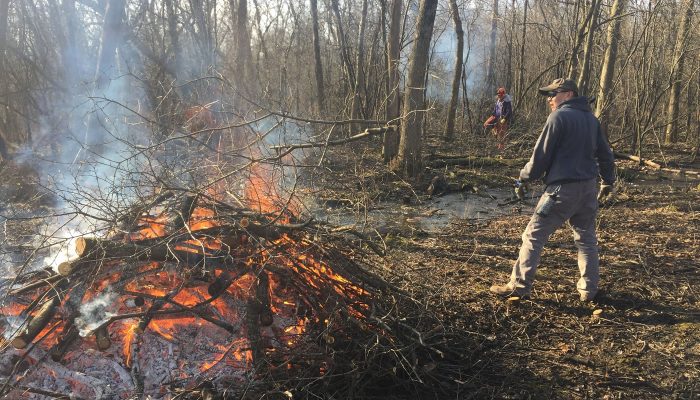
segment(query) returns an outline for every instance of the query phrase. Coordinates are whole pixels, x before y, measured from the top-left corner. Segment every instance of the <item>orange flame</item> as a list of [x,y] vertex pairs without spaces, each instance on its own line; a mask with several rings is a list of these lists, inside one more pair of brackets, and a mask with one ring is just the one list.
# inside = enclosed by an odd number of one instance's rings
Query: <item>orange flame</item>
[[149,216],[143,217],[138,221],[146,226],[134,233],[128,234],[128,239],[136,241],[161,237],[166,234],[167,217],[164,214],[157,217]]
[[196,318],[184,316],[176,319],[153,319],[150,323],[149,327],[155,332],[167,340],[171,341],[175,340],[175,336],[174,336],[180,327],[192,325]]
[[193,231],[207,229],[221,225],[215,220],[215,211],[210,209],[201,207],[197,207],[193,212],[189,222],[189,228]]
[[138,326],[138,322],[134,322],[134,323],[128,326],[123,335],[123,353],[126,367],[131,367],[132,359],[131,360],[132,354],[132,343],[136,335],[136,331]]

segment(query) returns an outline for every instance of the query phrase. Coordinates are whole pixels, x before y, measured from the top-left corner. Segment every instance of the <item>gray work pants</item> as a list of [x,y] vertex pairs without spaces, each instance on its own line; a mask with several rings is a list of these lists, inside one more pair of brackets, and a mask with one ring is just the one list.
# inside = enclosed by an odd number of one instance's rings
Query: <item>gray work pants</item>
[[550,235],[566,221],[573,230],[575,244],[578,249],[578,265],[580,273],[580,278],[577,283],[578,292],[587,299],[592,299],[598,291],[599,277],[599,262],[595,223],[598,208],[596,179],[591,180],[548,186],[538,203],[537,210],[547,198],[548,194],[560,187],[556,201],[546,218],[534,212],[522,236],[522,245],[519,252],[519,256],[514,265],[509,285],[521,294],[529,294],[532,288],[537,267],[540,261],[541,252]]

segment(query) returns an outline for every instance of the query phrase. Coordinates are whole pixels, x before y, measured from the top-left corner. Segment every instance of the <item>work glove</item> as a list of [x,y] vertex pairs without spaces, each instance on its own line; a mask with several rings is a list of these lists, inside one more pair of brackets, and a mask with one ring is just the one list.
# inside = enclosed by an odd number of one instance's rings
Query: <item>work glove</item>
[[604,200],[609,196],[611,195],[613,190],[613,185],[603,184],[600,188],[597,198],[599,202]]
[[528,190],[527,184],[518,179],[516,179],[513,186],[514,186],[514,192],[517,198],[521,201],[525,199],[525,196]]

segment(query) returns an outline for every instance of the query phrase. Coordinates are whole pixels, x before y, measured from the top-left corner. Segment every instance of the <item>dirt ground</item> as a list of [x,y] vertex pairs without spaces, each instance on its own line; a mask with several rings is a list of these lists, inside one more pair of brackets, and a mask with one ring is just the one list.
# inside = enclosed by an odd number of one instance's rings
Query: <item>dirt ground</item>
[[[520,244],[520,236],[530,217],[514,203],[508,215],[485,220],[455,220],[437,233],[411,229],[383,232],[389,255],[378,261],[380,273],[440,315],[446,329],[469,337],[464,378],[459,381],[455,398],[533,399],[552,398],[572,399],[665,398],[693,399],[700,397],[700,207],[700,182],[688,180],[674,181],[652,178],[633,162],[618,162],[620,178],[615,198],[600,207],[598,229],[601,260],[601,294],[595,303],[580,303],[575,287],[578,274],[575,249],[570,229],[563,227],[552,236],[544,251],[532,299],[509,303],[490,294],[487,288],[494,283],[506,283]],[[368,207],[377,203],[414,204],[426,199],[425,189],[432,175],[443,174],[459,188],[465,182],[478,187],[507,187],[529,154],[526,143],[512,143],[503,156],[495,155],[486,139],[482,144],[470,143],[471,150],[452,145],[449,151],[437,145],[428,150],[436,154],[460,155],[490,153],[492,158],[477,158],[470,166],[431,168],[416,182],[404,182],[386,171],[379,158],[377,141],[358,145],[353,153],[337,148],[325,155],[329,173],[318,187],[324,198],[343,198]],[[698,165],[688,163],[688,151],[665,150],[665,156],[674,160],[674,165],[698,169]],[[355,171],[352,176],[341,171]]]

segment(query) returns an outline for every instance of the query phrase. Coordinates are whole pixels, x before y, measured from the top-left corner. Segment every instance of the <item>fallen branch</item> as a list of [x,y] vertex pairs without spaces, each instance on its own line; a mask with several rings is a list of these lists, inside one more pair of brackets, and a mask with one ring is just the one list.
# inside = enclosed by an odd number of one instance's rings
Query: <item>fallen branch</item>
[[619,159],[624,159],[639,162],[656,169],[662,169],[661,165],[655,162],[649,160],[641,159],[640,157],[624,153],[616,152],[614,152],[614,156]]
[[296,149],[308,148],[323,147],[344,144],[362,139],[368,137],[396,130],[396,126],[392,125],[385,126],[387,127],[373,128],[367,128],[362,132],[353,136],[344,139],[332,140],[321,142],[317,142],[297,144],[283,145],[272,146],[271,148],[278,151],[285,149],[284,154],[286,154]]
[[700,171],[691,170],[685,169],[676,169],[663,167],[659,164],[655,162],[649,160],[641,159],[636,156],[624,153],[614,152],[614,156],[619,159],[624,159],[638,162],[650,167],[659,172],[676,176],[688,178],[693,179],[700,179]]

